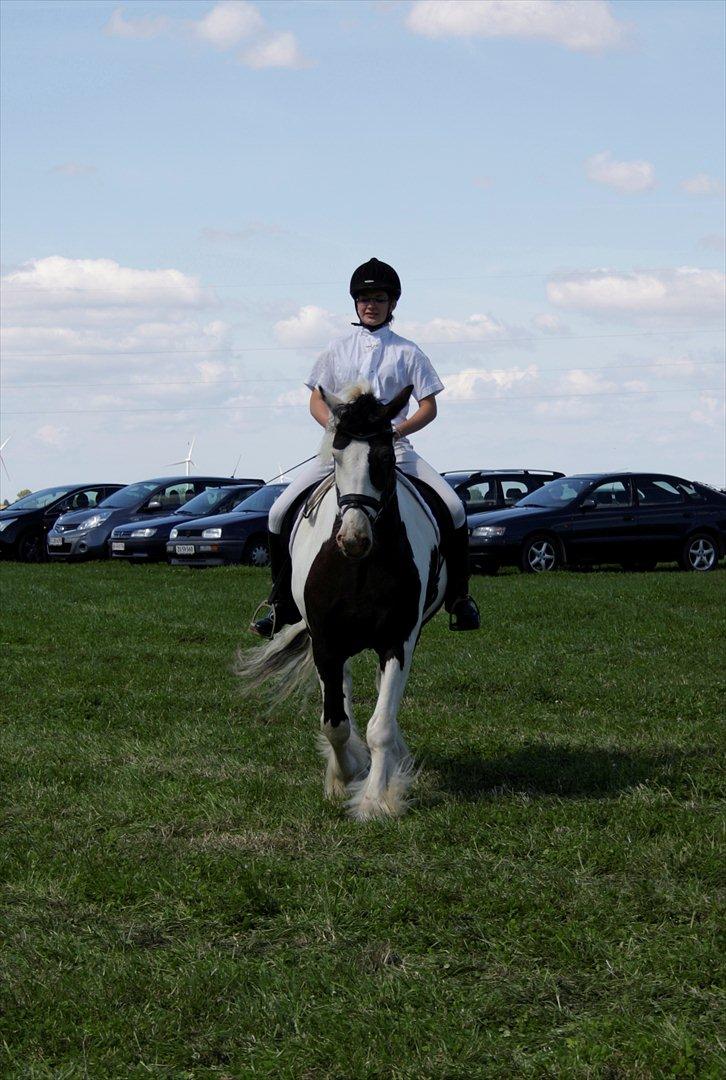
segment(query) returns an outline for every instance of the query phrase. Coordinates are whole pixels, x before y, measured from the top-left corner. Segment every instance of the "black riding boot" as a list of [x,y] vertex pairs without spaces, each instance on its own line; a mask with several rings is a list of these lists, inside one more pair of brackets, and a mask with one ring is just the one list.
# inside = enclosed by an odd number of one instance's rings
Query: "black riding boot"
[[269,639],[284,626],[299,621],[300,614],[292,596],[291,584],[292,566],[289,551],[289,534],[285,529],[282,534],[268,533],[272,586],[267,603],[270,605],[271,610],[269,614],[251,624],[250,630],[262,637]]
[[444,551],[447,567],[447,585],[445,597],[445,607],[450,616],[450,629],[463,631],[480,629],[480,620],[478,608],[468,591],[469,577],[468,563],[469,557],[469,543],[468,528],[466,524],[451,532]]

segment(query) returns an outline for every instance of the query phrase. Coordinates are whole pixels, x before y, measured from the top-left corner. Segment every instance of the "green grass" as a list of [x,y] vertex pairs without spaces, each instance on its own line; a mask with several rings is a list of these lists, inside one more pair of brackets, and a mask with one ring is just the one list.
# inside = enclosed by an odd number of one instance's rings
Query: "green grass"
[[[2,592],[4,820],[1,855],[4,884],[0,1074],[9,1077],[375,1078],[574,1077],[622,1078],[721,1077],[726,1067],[719,1035],[718,925],[722,638],[726,575],[591,573],[475,580],[485,628],[478,634],[450,634],[441,615],[425,630],[399,720],[422,769],[411,814],[400,821],[357,825],[322,797],[322,763],[314,750],[318,700],[288,703],[263,723],[257,703],[243,697],[230,671],[233,652],[267,583],[264,573],[243,567],[196,573],[164,566],[0,566]],[[371,665],[357,661],[359,723],[373,710]]]

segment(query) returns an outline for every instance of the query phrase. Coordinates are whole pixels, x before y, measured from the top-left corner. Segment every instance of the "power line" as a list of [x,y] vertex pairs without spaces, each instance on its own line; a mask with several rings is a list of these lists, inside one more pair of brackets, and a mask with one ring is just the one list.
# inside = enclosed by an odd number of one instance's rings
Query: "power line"
[[[117,356],[133,356],[144,357],[160,355],[201,355],[208,358],[233,354],[239,356],[249,353],[298,351],[303,350],[321,350],[327,347],[327,343],[319,344],[260,346],[232,346],[222,349],[202,349],[115,350],[111,352],[43,352],[19,351],[4,354],[4,358],[14,360],[25,358],[43,359],[51,357],[76,359],[113,358]],[[663,336],[726,333],[726,327],[698,327],[689,329],[666,329],[653,331],[623,332],[611,334],[575,335],[569,334],[520,337],[472,338],[420,341],[419,345],[432,346],[458,345],[541,344],[554,341],[562,342],[624,338],[657,337]]]
[[[2,383],[5,389],[59,388],[71,391],[80,388],[126,387],[129,391],[141,387],[168,386],[207,386],[212,389],[232,384],[242,384],[249,385],[291,383],[300,384],[299,377],[261,378],[244,377],[222,379],[211,382],[207,380],[187,380],[165,379],[153,381],[131,382],[68,382],[50,383],[46,382]],[[614,364],[593,366],[561,367],[550,367],[537,371],[538,376],[545,376],[551,373],[612,370],[620,372],[629,370],[675,368],[682,367],[683,361],[675,361],[664,363],[645,360],[637,364],[621,365]],[[510,370],[500,367],[472,369],[474,374],[483,374]],[[692,362],[700,367],[705,366],[724,366],[723,360],[704,361]],[[445,379],[462,372],[441,372],[441,376]]]
[[[178,405],[174,406],[121,409],[53,409],[31,410],[2,410],[2,415],[8,416],[33,415],[121,414],[160,413],[223,411],[250,411],[278,409],[301,409],[300,404],[294,404],[270,402],[258,405],[192,406]],[[480,408],[484,402],[488,408],[495,405],[511,406],[523,400],[541,400],[554,399],[559,400],[608,397],[622,397],[652,395],[668,393],[696,393],[709,392],[722,393],[721,387],[708,386],[704,387],[679,387],[654,390],[608,391],[573,393],[514,395],[507,398],[491,398],[484,401],[451,401],[448,406],[460,406],[475,405]]]

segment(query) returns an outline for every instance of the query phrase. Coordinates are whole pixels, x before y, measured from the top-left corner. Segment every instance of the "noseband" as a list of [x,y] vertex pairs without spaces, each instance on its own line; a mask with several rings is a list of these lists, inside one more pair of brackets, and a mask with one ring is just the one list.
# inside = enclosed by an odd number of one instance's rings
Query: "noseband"
[[[337,503],[342,515],[348,510],[353,508],[361,510],[365,514],[372,526],[376,524],[377,520],[387,504],[395,487],[384,493],[379,497],[374,497],[359,493],[340,494],[336,486]],[[367,435],[355,434],[342,428],[338,429],[345,437],[353,441],[366,442],[370,443],[373,438],[391,429],[387,428],[371,432]]]

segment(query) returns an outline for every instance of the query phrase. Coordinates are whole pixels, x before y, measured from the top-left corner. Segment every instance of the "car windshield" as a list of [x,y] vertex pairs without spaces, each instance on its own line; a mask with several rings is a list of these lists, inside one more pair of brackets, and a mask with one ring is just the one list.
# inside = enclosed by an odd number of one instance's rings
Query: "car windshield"
[[256,491],[235,508],[240,511],[268,511],[287,485],[279,484],[274,485],[268,485]]
[[187,502],[175,513],[185,517],[190,515],[200,517],[205,516],[223,507],[230,508],[235,505],[235,495],[240,499],[247,497],[249,493],[249,488],[242,488],[216,487],[207,489]]
[[159,486],[158,481],[149,481],[129,485],[114,493],[100,503],[99,506],[110,509],[115,508],[127,508],[141,502],[147,496],[156,490]]
[[37,491],[18,500],[7,508],[12,510],[21,509],[40,509],[46,507],[56,500],[66,495],[69,491],[73,490],[73,486],[67,486],[63,487],[54,487]]
[[586,488],[593,482],[593,477],[566,477],[551,481],[534,491],[517,502],[517,507],[528,506],[536,506],[549,508],[565,506],[571,502]]

